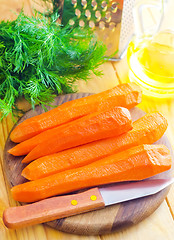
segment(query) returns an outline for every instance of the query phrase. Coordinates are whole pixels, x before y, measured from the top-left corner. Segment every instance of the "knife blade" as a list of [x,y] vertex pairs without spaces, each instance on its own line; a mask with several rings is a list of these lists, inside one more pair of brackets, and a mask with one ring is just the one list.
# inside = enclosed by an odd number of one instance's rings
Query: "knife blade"
[[6,227],[14,229],[27,226],[46,222],[82,213],[87,212],[94,210],[101,209],[109,205],[115,204],[143,197],[154,194],[160,191],[168,186],[174,182],[174,178],[169,179],[151,179],[139,181],[132,182],[128,182],[116,183],[111,185],[107,185],[103,187],[98,187],[94,188],[75,194],[54,197],[39,201],[31,204],[20,206],[7,208],[3,213],[3,221]]

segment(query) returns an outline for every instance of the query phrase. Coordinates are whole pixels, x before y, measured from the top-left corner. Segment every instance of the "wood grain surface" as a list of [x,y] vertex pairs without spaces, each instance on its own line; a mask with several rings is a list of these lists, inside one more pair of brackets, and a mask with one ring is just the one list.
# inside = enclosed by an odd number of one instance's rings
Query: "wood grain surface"
[[[0,123],[0,225],[0,239],[3,240],[148,240],[173,240],[174,232],[174,184],[172,185],[168,194],[164,201],[156,211],[142,221],[129,228],[128,228],[108,234],[93,236],[80,236],[73,234],[64,233],[48,226],[47,224],[40,224],[33,226],[15,230],[9,230],[3,225],[2,216],[3,211],[6,207],[19,205],[12,198],[7,180],[6,174],[3,171],[4,160],[3,157],[3,152],[6,140],[10,131],[14,124],[14,123],[10,115]],[[88,92],[97,93],[113,87],[119,83],[129,82],[128,75],[128,67],[126,57],[118,62],[106,62],[98,68],[103,72],[103,77],[98,77],[92,74],[87,83],[83,81],[78,81],[77,86],[78,92]],[[173,122],[174,116],[174,99],[165,99],[161,100],[143,96],[143,101],[138,107],[147,113],[151,113],[155,111],[159,111],[168,119],[168,127],[166,134],[174,151],[174,126]],[[8,20],[16,18],[16,14],[23,6],[26,13],[30,15],[32,14],[32,8],[40,9],[41,7],[40,0],[0,0],[1,7],[0,8],[0,19],[8,19]],[[167,27],[174,23],[173,19],[174,1],[172,0],[168,0],[169,4],[170,13],[165,14],[165,22]],[[143,16],[147,22],[152,19],[156,22],[158,17],[149,8],[147,16]],[[19,102],[21,108],[26,110],[30,108],[29,102],[23,100]],[[106,214],[103,218],[112,217],[112,216]]]
[[[155,211],[160,205],[165,198],[169,190],[169,187],[156,194],[150,196],[137,199],[133,200],[107,207],[104,209],[94,211],[87,213],[74,216],[53,221],[47,223],[47,225],[64,232],[83,235],[96,235],[110,233],[117,230],[118,231],[137,223],[141,221],[147,217]],[[6,151],[15,145],[8,137],[5,147],[4,152],[4,172],[5,172],[10,185],[13,186],[25,182],[25,178],[21,176],[21,171],[27,165],[21,163],[23,157],[14,157]],[[89,95],[88,93],[79,93],[75,94],[69,94],[60,96],[56,98],[54,104],[59,105],[67,101],[68,101]],[[28,111],[19,121],[19,123],[30,117],[40,114],[45,111],[38,105],[33,112],[33,110]],[[139,118],[145,114],[143,111],[138,108],[134,108],[130,110],[133,121],[137,120]],[[172,151],[170,144],[165,135],[156,143],[164,144]],[[168,178],[171,174],[171,170],[160,174],[154,177],[163,178]],[[51,106],[46,108],[51,109]]]

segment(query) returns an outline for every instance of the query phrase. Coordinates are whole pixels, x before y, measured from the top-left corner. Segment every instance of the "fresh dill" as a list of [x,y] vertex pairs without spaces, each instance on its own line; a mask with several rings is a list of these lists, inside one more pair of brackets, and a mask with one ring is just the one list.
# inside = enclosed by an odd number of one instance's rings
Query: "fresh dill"
[[57,14],[52,14],[50,18],[43,16],[45,15],[28,17],[22,11],[18,16],[16,20],[12,21],[4,21],[0,22],[0,103],[1,119],[11,113],[17,108],[16,101],[18,98],[23,97],[30,102],[33,108],[36,104],[40,104],[44,105],[52,102],[57,94],[70,93],[74,91],[73,88],[74,83],[79,80],[88,80],[92,72],[98,76],[102,73],[96,69],[105,61],[105,57],[104,57],[106,49],[102,42],[98,42],[93,32],[89,29],[77,27],[72,29],[68,24],[64,27],[58,24],[57,19],[58,18]]

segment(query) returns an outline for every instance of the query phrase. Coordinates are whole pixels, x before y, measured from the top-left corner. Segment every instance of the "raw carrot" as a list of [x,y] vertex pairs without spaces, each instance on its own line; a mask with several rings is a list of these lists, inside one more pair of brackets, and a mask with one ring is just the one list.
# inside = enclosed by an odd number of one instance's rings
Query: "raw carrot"
[[91,163],[111,154],[119,152],[138,145],[145,144],[150,144],[155,142],[162,137],[167,127],[167,120],[158,112],[154,112],[156,113],[147,114],[139,119],[133,123],[133,128],[132,130],[117,137],[100,140],[70,149],[54,154],[45,156],[35,160],[25,167],[22,172],[22,175],[26,178],[30,180],[34,180],[38,179],[60,172],[70,169],[80,167]]
[[125,107],[129,109],[135,106],[141,102],[142,95],[140,87],[134,83],[127,83],[118,85],[112,89],[103,92],[67,102],[49,111],[25,120],[25,121],[16,126],[16,128],[11,132],[10,137],[12,141],[16,142],[20,142],[32,137],[46,130],[63,124],[84,116],[94,112],[108,110],[114,107],[114,106],[118,106]]
[[53,196],[67,193],[81,189],[99,185],[117,182],[127,181],[142,180],[167,170],[171,168],[171,157],[168,149],[163,145],[139,145],[139,146],[129,149],[123,152],[118,153],[114,155],[109,156],[86,166],[78,168],[72,169],[59,173],[40,179],[24,183],[16,186],[11,189],[12,195],[15,200],[22,202],[32,202],[47,198]]
[[46,131],[40,134],[17,145],[13,148],[8,152],[16,156],[27,154],[31,149],[31,152],[26,156],[25,161],[30,161],[39,157],[43,156],[76,146],[97,140],[119,135],[132,129],[132,122],[129,110],[125,108],[118,107],[114,107],[113,109],[103,112],[96,112],[61,126]]
[[[19,156],[28,154],[29,152],[39,144],[43,142],[43,141],[47,139],[50,134],[54,134],[56,130],[57,131],[60,131],[61,127],[62,128],[68,127],[67,126],[72,123],[67,123],[65,124],[51,129],[45,130],[47,131],[42,132],[39,134],[20,143],[16,145],[12,148],[8,150],[9,153],[15,156]],[[76,120],[75,120],[73,121],[78,121]]]

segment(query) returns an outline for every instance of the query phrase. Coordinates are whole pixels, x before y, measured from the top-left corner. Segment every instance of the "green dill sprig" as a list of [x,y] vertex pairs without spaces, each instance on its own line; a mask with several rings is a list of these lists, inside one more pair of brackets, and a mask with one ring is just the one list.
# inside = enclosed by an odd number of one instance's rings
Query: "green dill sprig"
[[22,11],[15,21],[2,21],[0,24],[0,109],[2,118],[13,112],[16,107],[16,99],[23,97],[31,103],[33,108],[37,104],[45,105],[53,101],[56,95],[64,93],[70,93],[74,91],[73,88],[74,83],[79,80],[88,80],[92,72],[98,75],[102,73],[96,69],[105,61],[105,54],[106,48],[102,43],[97,41],[96,37],[90,29],[80,28],[81,27],[72,28],[68,25],[62,28],[57,22],[58,15],[56,13],[49,18],[42,16],[27,17]]

